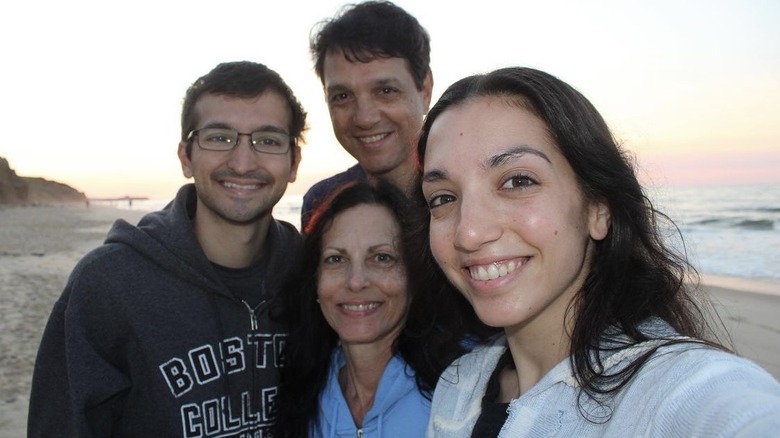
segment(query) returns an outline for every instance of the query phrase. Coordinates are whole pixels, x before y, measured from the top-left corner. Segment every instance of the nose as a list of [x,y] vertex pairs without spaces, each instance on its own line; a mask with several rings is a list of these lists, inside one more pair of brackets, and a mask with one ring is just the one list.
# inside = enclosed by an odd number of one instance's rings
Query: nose
[[347,282],[347,286],[349,290],[357,292],[367,287],[369,282],[368,274],[362,265],[358,263],[353,263],[350,270],[349,277]]
[[[236,145],[230,152],[230,157],[228,163],[229,168],[236,172],[238,174],[245,174],[254,170],[256,165],[257,154],[252,147],[251,142],[251,136],[246,134],[239,134]],[[248,137],[243,143],[242,141],[242,137]]]
[[378,104],[372,98],[362,97],[357,99],[355,110],[353,116],[353,123],[358,127],[362,129],[369,129],[379,122],[381,118]]
[[465,194],[462,198],[459,206],[458,215],[453,243],[457,249],[467,252],[472,252],[477,250],[485,244],[498,240],[502,233],[502,229],[498,215],[494,212],[487,197],[483,196],[471,195]]

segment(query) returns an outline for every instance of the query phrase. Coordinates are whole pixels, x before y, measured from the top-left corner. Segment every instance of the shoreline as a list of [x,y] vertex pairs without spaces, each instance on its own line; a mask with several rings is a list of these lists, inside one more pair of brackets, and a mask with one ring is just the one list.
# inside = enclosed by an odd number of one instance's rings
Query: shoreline
[[[0,362],[0,438],[14,438],[26,435],[27,413],[32,370],[40,339],[52,308],[76,263],[88,252],[101,244],[114,221],[120,217],[135,225],[149,210],[94,204],[88,207],[83,205],[63,206],[0,206],[0,287],[0,348],[3,352]],[[701,274],[701,287],[712,300],[739,353],[762,366],[776,378],[780,379],[780,302],[780,282],[714,276]]]
[[780,297],[780,281],[775,281],[768,279],[756,279],[706,274],[701,274],[702,286],[729,289],[736,291],[742,292],[763,294],[776,296]]

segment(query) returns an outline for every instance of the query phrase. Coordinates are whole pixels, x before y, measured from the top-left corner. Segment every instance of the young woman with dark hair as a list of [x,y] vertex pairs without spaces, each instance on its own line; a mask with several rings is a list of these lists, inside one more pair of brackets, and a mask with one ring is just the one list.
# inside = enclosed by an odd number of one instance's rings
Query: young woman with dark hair
[[504,329],[504,335],[456,360],[443,374],[436,388],[428,432],[429,437],[606,436],[771,436],[780,430],[780,384],[768,373],[720,345],[708,322],[708,301],[699,292],[696,270],[665,242],[663,229],[672,222],[653,207],[638,181],[631,160],[617,144],[601,116],[586,98],[561,80],[531,68],[508,68],[462,79],[448,88],[427,116],[417,149],[422,168],[420,200],[430,213],[419,240],[429,239],[431,254],[452,284],[466,297],[483,323]]

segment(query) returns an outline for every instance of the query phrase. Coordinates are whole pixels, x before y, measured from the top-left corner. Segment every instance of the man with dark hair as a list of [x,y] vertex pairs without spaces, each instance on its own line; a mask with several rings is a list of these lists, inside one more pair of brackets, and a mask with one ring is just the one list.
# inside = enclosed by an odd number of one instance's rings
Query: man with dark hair
[[[88,253],[77,265],[49,318],[34,369],[28,424],[29,437],[73,436],[120,437],[265,436],[273,427],[282,349],[287,335],[283,324],[269,314],[270,304],[280,293],[300,259],[300,236],[293,225],[273,219],[272,210],[296,176],[306,113],[280,76],[260,63],[238,62],[221,64],[191,85],[185,96],[182,115],[182,136],[177,150],[184,175],[195,182],[183,186],[168,207],[144,217],[136,227],[118,219],[102,246]],[[142,141],[149,138],[134,128]]]
[[410,194],[415,168],[414,150],[418,133],[430,104],[433,82],[430,66],[430,40],[426,31],[412,15],[390,2],[368,1],[360,4],[350,5],[337,16],[318,25],[310,43],[316,72],[322,82],[334,132],[342,147],[357,160],[358,164],[343,172],[317,183],[305,194],[302,209],[302,230],[306,226],[315,208],[337,187],[345,182],[359,180],[373,182],[385,179]]

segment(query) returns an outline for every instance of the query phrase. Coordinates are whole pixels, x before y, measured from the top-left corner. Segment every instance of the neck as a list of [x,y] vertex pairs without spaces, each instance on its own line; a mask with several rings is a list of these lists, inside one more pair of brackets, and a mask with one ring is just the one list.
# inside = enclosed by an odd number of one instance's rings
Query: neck
[[539,315],[535,318],[519,326],[505,328],[509,348],[515,365],[516,378],[509,379],[517,385],[513,388],[501,388],[508,393],[512,393],[514,399],[530,389],[537,383],[555,366],[570,355],[571,338],[569,328],[574,321],[564,319],[566,309],[570,301],[565,295],[556,303],[551,304],[550,311]]
[[381,180],[392,184],[400,189],[408,196],[412,196],[415,186],[415,167],[411,165],[407,165],[398,167],[390,171],[380,175],[367,174],[367,178],[370,183],[374,184]]
[[271,220],[270,215],[259,220],[246,224],[235,224],[218,217],[205,208],[198,207],[193,221],[193,226],[196,237],[206,256],[212,262],[230,268],[244,268],[250,266],[262,256],[267,234]]
[[392,356],[389,349],[378,349],[351,347],[345,347],[344,351],[346,359],[346,365],[339,371],[339,381],[342,392],[349,407],[356,425],[361,428],[365,416],[372,406],[379,383],[386,367]]

